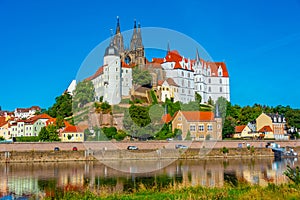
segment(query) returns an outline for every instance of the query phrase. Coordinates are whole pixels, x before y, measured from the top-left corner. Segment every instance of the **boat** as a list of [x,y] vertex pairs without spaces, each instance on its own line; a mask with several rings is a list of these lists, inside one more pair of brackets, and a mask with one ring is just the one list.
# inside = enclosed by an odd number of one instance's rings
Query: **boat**
[[272,150],[274,153],[274,157],[277,158],[293,158],[298,157],[298,153],[294,151],[293,147],[287,146],[285,147],[273,147]]

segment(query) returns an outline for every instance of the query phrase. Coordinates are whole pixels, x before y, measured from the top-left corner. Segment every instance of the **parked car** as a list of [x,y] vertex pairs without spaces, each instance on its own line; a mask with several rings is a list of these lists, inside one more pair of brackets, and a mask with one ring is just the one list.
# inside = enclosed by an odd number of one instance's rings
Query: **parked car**
[[55,147],[54,150],[55,151],[59,151],[60,150],[59,147]]
[[187,146],[180,144],[176,144],[175,147],[177,149],[188,149],[188,146]]
[[134,146],[128,146],[127,149],[130,150],[138,150],[138,147]]
[[77,147],[73,147],[72,150],[74,151],[78,151]]

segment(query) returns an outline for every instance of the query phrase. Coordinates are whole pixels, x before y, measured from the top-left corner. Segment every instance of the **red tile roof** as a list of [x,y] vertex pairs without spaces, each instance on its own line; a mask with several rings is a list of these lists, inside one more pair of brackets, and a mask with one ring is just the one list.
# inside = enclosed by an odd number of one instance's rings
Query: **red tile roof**
[[244,129],[246,126],[247,125],[239,125],[241,126],[236,126],[235,129],[236,134],[237,133],[241,133]]
[[[180,69],[193,71],[193,68],[191,67],[188,70],[187,65],[190,59],[184,58],[180,55],[178,51],[174,50],[172,51],[168,51],[168,52],[165,58],[154,58],[152,59],[152,63],[157,63],[161,64],[165,62],[175,62],[174,69]],[[222,77],[229,77],[229,76],[225,62],[207,62],[202,59],[200,59],[202,66],[206,65],[207,68],[209,66],[211,70],[211,76],[216,77],[218,76],[218,70],[221,66],[223,73]],[[197,61],[191,59],[190,62],[190,66],[191,66],[193,66],[193,64]],[[179,63],[182,62],[183,60],[186,65],[185,65],[183,66]]]
[[210,111],[179,111],[174,114],[175,117],[177,114],[177,113],[181,112],[183,116],[184,116],[187,121],[210,121],[214,120],[214,113]]
[[79,127],[71,125],[69,126],[68,126],[61,132],[65,133],[69,133],[82,132]]
[[165,114],[162,118],[162,121],[165,123],[169,123],[172,119],[171,115],[168,113],[169,114]]
[[261,128],[258,132],[272,132],[273,131],[271,127],[269,126],[265,126]]
[[174,86],[179,87],[172,78],[168,78],[166,81],[170,86]]
[[89,81],[94,79],[100,75],[103,74],[103,70],[104,66],[107,66],[106,65],[100,66],[96,72],[94,72],[96,73],[91,76],[85,79],[86,80],[88,80]]
[[158,80],[157,84],[160,86],[162,85],[164,81],[162,80]]

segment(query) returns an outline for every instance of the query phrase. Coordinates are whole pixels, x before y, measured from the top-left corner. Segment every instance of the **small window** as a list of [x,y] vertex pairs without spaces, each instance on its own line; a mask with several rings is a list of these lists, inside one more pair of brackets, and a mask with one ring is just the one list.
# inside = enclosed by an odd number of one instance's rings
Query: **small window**
[[211,92],[211,87],[209,87],[208,91]]
[[208,131],[212,131],[213,129],[212,125],[210,123],[208,126],[207,124],[207,129]]
[[222,92],[222,87],[220,87],[220,92]]
[[211,79],[209,77],[208,82],[209,83],[211,83]]
[[196,126],[194,125],[190,125],[190,131],[194,131],[192,132],[196,131]]
[[204,130],[204,125],[199,125],[198,130],[199,128],[199,131],[203,132]]
[[219,82],[221,85],[222,83],[222,79],[220,77]]

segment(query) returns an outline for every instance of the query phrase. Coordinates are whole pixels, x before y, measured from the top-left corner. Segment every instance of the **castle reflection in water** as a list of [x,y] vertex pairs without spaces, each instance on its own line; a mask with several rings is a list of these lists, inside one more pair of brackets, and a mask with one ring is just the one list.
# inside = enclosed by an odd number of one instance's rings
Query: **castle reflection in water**
[[206,160],[178,160],[163,168],[154,172],[142,173],[128,173],[117,170],[111,167],[119,166],[130,171],[134,171],[134,169],[149,166],[152,164],[164,166],[164,161],[116,161],[105,165],[100,162],[73,162],[33,163],[4,163],[0,164],[0,198],[8,195],[21,196],[34,195],[40,197],[53,196],[56,191],[77,190],[89,189],[94,190],[100,190],[107,187],[111,192],[124,191],[131,191],[138,188],[142,183],[146,188],[156,186],[165,187],[171,184],[196,185],[211,187],[221,187],[228,182],[234,183],[238,181],[245,181],[251,184],[256,184],[264,186],[270,183],[280,184],[288,181],[283,173],[286,169],[287,165],[294,166],[299,165],[299,160],[290,160],[274,161],[272,157],[265,159],[228,159]]

